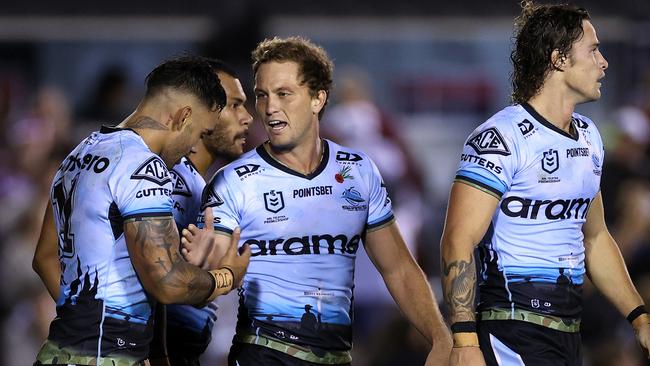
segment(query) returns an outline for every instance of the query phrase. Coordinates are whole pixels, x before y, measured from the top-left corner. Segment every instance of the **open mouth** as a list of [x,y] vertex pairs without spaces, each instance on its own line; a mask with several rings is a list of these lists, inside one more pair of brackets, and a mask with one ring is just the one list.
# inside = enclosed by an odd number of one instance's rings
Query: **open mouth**
[[248,130],[245,130],[245,131],[236,135],[234,139],[235,139],[235,142],[241,142],[241,144],[245,144],[247,139],[248,134]]
[[282,130],[285,126],[286,128],[287,123],[283,121],[277,120],[271,120],[273,121],[269,121],[268,124],[273,130]]

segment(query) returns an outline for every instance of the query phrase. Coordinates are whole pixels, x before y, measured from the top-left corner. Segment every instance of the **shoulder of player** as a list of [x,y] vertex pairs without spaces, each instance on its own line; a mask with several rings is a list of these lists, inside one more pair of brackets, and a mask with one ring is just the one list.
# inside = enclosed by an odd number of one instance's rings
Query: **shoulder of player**
[[183,156],[179,162],[171,170],[178,174],[186,177],[193,176],[200,176],[198,171],[190,159],[185,156]]
[[[509,155],[513,150],[514,146],[525,142],[524,136],[526,132],[521,128],[522,123],[526,125],[526,117],[523,109],[519,106],[509,106],[499,111],[477,127],[470,133],[466,141],[465,145],[473,147],[479,153],[490,153],[504,155]],[[533,128],[531,123],[531,126],[526,128]]]
[[118,167],[119,171],[133,179],[144,179],[159,184],[161,186],[171,182],[171,175],[164,161],[156,154],[147,149],[137,149],[123,151]]
[[173,182],[174,188],[173,195],[178,196],[178,195],[191,197],[194,191],[201,192],[206,183],[205,179],[201,176],[192,163],[190,159],[183,157],[179,163],[174,166],[172,170],[169,172]]
[[265,163],[259,156],[255,148],[245,153],[237,159],[222,167],[210,178],[210,183],[214,182],[218,180],[223,180],[231,182],[237,182],[238,184],[242,184],[251,181],[250,179],[243,179],[257,174],[260,170],[260,169]]
[[496,128],[505,137],[513,140],[524,135],[519,124],[523,123],[527,119],[525,111],[520,105],[513,105],[504,108],[496,113],[485,122],[482,126],[488,126]]
[[330,156],[330,158],[340,164],[351,164],[359,166],[365,165],[373,161],[367,154],[360,150],[353,148],[340,145],[330,140],[326,140]]
[[576,112],[572,113],[572,118],[573,122],[578,129],[593,129],[597,130],[597,127],[595,123],[589,118]]

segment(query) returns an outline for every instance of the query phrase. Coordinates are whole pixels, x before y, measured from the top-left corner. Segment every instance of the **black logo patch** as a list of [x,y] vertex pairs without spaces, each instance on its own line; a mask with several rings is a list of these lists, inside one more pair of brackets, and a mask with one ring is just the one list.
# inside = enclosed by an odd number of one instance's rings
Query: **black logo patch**
[[260,168],[260,166],[255,164],[248,164],[234,168],[235,171],[239,177],[242,177],[247,174],[252,173],[256,171]]
[[171,182],[170,176],[166,166],[160,158],[156,156],[151,157],[137,168],[135,172],[131,175],[131,179],[142,179],[150,181],[162,186],[166,184]]
[[336,160],[339,161],[346,161],[357,162],[362,160],[362,158],[359,154],[341,151],[338,151],[336,155]]
[[198,173],[194,166],[189,159],[185,158],[183,161],[184,165],[194,174],[196,174]]
[[588,123],[578,118],[573,117],[572,119],[575,124],[576,127],[581,129],[585,129],[588,128]]
[[549,149],[551,150],[543,152],[542,166],[542,170],[550,174],[558,170],[559,168],[559,156],[558,151],[554,149]]
[[201,202],[202,202],[201,209],[202,213],[206,208],[210,207],[214,207],[222,205],[224,201],[213,189],[211,185],[207,185],[204,189],[202,193],[202,197]]
[[491,127],[481,132],[470,138],[466,145],[471,146],[479,155],[486,154],[495,154],[507,156],[511,154],[511,153],[504,139],[495,127]]
[[192,196],[190,189],[183,177],[174,170],[172,170],[169,172],[172,178],[173,188],[173,195],[179,195],[188,197]]
[[285,207],[285,205],[282,192],[280,191],[270,190],[272,191],[264,193],[264,201],[266,210],[267,210],[273,213],[277,213]]
[[528,134],[532,131],[533,131],[534,127],[533,123],[526,119],[519,123],[518,122],[518,126],[521,132],[524,136]]

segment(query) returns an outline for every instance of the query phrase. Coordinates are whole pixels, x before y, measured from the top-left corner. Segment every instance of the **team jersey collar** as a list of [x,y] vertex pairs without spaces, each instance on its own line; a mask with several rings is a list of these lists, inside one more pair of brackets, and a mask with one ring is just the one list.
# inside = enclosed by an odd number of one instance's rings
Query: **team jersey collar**
[[103,134],[107,134],[122,131],[130,131],[134,133],[139,136],[139,134],[134,130],[130,128],[122,128],[114,126],[112,126],[102,125],[99,132]]
[[311,173],[306,175],[296,171],[284,165],[278,161],[269,154],[264,147],[264,144],[259,145],[256,150],[260,157],[270,165],[286,173],[303,178],[310,180],[316,177],[322,172],[324,171],[327,166],[329,159],[329,144],[327,140],[321,139],[323,148],[322,157],[319,166]]
[[183,157],[188,164],[197,172],[199,171],[198,169],[191,159],[187,156],[183,156]]
[[572,118],[571,125],[571,129],[573,133],[568,133],[554,125],[547,120],[536,111],[532,106],[527,103],[524,103],[520,105],[536,120],[545,127],[553,131],[573,140],[576,141],[580,138],[576,127]]

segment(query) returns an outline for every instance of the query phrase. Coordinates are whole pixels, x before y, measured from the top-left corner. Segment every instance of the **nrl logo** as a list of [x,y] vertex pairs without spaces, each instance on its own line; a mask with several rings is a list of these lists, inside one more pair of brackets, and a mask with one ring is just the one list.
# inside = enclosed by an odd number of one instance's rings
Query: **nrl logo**
[[285,207],[283,195],[281,191],[270,190],[272,191],[264,193],[264,201],[266,210],[273,213],[277,213]]
[[551,150],[543,152],[542,165],[542,170],[550,174],[558,170],[559,168],[559,156],[558,151],[554,149],[549,149]]

